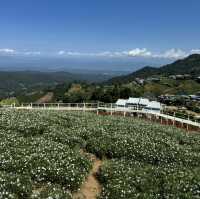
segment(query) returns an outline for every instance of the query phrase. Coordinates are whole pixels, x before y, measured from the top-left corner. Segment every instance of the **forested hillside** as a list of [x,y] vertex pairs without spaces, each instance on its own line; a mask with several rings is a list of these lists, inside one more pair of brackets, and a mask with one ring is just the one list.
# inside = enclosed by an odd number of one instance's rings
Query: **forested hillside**
[[11,97],[20,95],[24,94],[28,94],[32,92],[36,92],[53,87],[56,85],[64,83],[68,83],[76,81],[82,82],[85,81],[90,83],[93,82],[100,82],[108,80],[112,76],[101,74],[74,74],[66,72],[45,72],[29,71],[7,72],[3,71],[5,72],[0,72],[0,98]]
[[184,74],[188,74],[196,76],[200,75],[200,55],[198,54],[194,54],[184,59],[180,60],[179,60],[171,64],[166,65],[159,68],[155,68],[153,67],[147,66],[139,70],[128,75],[121,76],[117,77],[115,77],[109,80],[108,83],[112,84],[113,83],[125,83],[133,81],[136,78],[145,78],[157,75],[157,76],[162,75],[168,75],[166,76],[173,75]]

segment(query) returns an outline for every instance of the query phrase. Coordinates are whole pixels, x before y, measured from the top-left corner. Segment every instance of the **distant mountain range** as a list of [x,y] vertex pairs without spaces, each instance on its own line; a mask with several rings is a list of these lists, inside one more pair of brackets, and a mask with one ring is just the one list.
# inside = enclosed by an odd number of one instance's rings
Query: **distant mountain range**
[[165,65],[159,68],[148,66],[145,67],[130,74],[116,77],[110,79],[110,80],[107,82],[112,84],[119,83],[127,83],[132,81],[136,78],[145,78],[153,76],[164,75],[172,75],[185,74],[189,74],[193,76],[200,76],[200,55],[198,54],[193,54],[186,58],[181,60],[175,61],[174,63]]
[[0,71],[0,98],[2,98],[19,94],[46,89],[46,88],[54,86],[58,84],[69,83],[76,81],[82,82],[95,83],[106,81],[115,75],[111,74],[93,73],[87,74],[89,73],[86,73],[82,74],[65,72],[49,72],[27,71]]
[[[112,72],[101,71],[79,70],[75,70],[72,72],[50,72],[28,71],[0,71],[0,98],[4,98],[9,97],[23,95],[29,95],[43,91],[47,92],[55,87],[59,84],[64,84],[64,89],[66,84],[76,81],[77,82],[100,83],[104,82],[103,87],[105,84],[105,89],[108,84],[120,84],[125,85],[130,82],[132,82],[137,78],[141,78],[145,79],[148,77],[164,76],[184,74],[189,74],[193,76],[200,76],[200,55],[194,54],[186,58],[181,60],[175,61],[174,63],[162,66],[161,68],[155,67],[147,66],[134,72],[130,74],[125,73],[117,71]],[[140,96],[146,93],[150,93],[157,96],[163,93],[185,93],[192,94],[200,90],[200,84],[191,79],[189,80],[178,82],[175,80],[170,82],[170,78],[154,83],[147,83],[142,86],[132,86],[131,89]],[[117,78],[116,75],[120,75]],[[92,84],[90,90],[92,90]]]
[[109,75],[111,74],[94,73],[88,74],[90,73],[83,73],[85,74],[79,73],[71,73],[62,71],[58,72],[48,72],[30,71],[0,71],[0,79],[1,83],[4,82],[18,82],[20,81],[22,83],[38,83],[42,82],[47,83],[55,82],[60,83],[74,81],[79,81],[96,82],[100,82],[104,80],[108,79],[114,76],[113,74]]

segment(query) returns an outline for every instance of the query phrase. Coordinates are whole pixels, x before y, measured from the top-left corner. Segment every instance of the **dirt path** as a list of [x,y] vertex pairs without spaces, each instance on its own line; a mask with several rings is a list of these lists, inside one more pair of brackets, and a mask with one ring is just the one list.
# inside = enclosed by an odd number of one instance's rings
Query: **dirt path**
[[49,92],[47,93],[42,97],[35,102],[37,103],[46,103],[51,102],[52,99],[54,95],[53,92]]
[[101,191],[101,186],[97,179],[95,177],[100,168],[102,164],[102,161],[97,158],[96,157],[96,156],[83,152],[86,156],[90,156],[89,157],[93,162],[93,167],[85,181],[82,186],[81,186],[79,191],[73,195],[73,199],[95,199],[100,195]]

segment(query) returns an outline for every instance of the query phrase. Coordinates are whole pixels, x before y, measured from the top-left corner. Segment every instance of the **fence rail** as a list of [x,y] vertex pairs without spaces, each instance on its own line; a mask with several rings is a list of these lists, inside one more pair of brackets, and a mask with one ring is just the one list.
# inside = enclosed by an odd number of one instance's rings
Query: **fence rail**
[[77,111],[92,111],[97,113],[98,114],[103,114],[103,113],[112,115],[117,114],[123,115],[124,117],[127,116],[132,116],[134,115],[138,117],[144,117],[150,120],[154,120],[158,121],[163,124],[170,124],[175,126],[178,122],[179,126],[188,130],[192,127],[197,128],[194,130],[200,131],[200,124],[199,122],[190,120],[190,118],[187,119],[176,117],[176,114],[172,115],[165,114],[161,109],[161,112],[157,112],[153,110],[145,110],[138,106],[126,107],[119,107],[115,104],[109,103],[41,103],[43,104],[35,103],[25,103],[18,106],[14,105],[4,107],[4,108],[25,109],[50,110],[56,110]]

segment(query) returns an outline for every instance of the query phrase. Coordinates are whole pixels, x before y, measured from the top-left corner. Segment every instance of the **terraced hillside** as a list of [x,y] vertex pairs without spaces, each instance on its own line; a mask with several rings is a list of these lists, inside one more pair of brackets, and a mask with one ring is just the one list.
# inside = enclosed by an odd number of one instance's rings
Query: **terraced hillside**
[[[176,128],[163,126],[131,118],[104,116],[96,116],[91,113],[76,113],[49,111],[28,111],[0,110],[0,199],[9,198],[30,199],[37,198],[60,199],[77,198],[77,194],[81,191],[80,187],[88,188],[88,180],[92,175],[96,177],[96,182],[100,187],[95,196],[91,196],[91,190],[84,190],[82,194],[78,198],[97,198],[97,196],[102,199],[165,198],[185,198],[200,198],[200,135],[196,134],[189,134]],[[99,161],[97,168],[95,165],[95,161]]]

